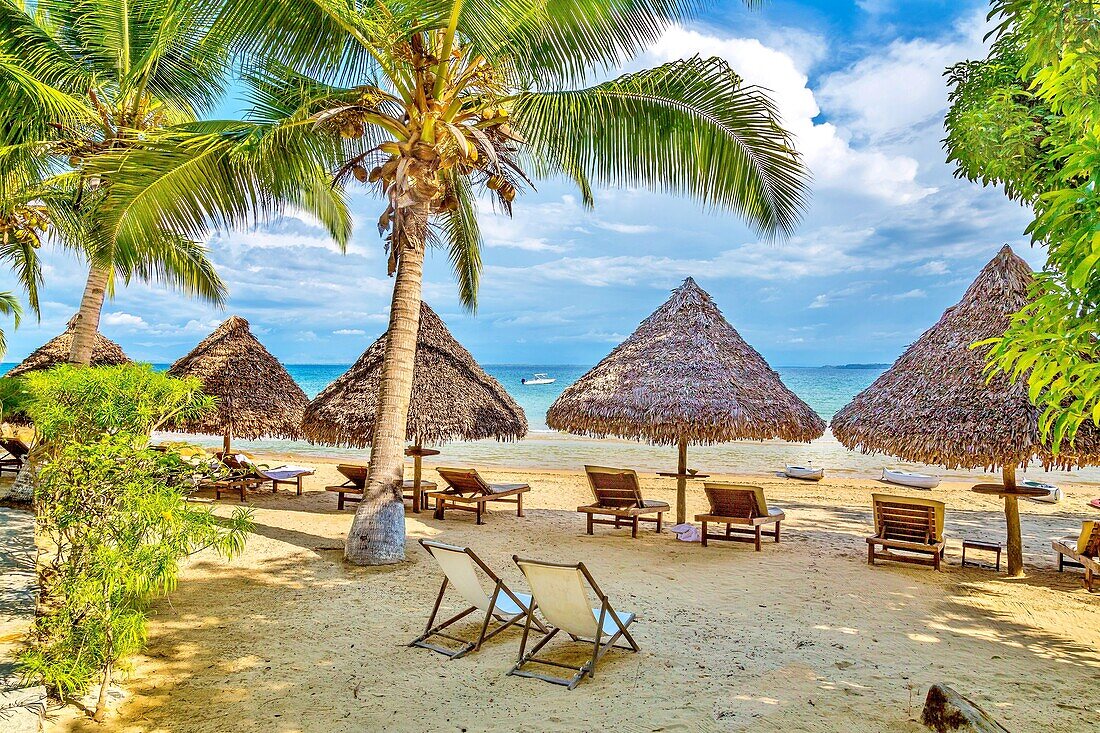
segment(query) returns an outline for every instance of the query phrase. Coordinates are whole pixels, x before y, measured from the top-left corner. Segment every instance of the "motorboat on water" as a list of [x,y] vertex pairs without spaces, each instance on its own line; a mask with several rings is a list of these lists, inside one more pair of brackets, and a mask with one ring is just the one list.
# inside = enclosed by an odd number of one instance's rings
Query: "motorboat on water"
[[548,376],[546,373],[535,373],[532,378],[522,378],[520,383],[527,386],[553,384],[557,379]]
[[1019,485],[1026,488],[1047,490],[1048,494],[1044,496],[1028,497],[1035,501],[1046,503],[1058,503],[1064,499],[1064,493],[1058,486],[1048,483],[1031,480],[1019,481]]
[[821,481],[824,477],[824,469],[810,466],[786,465],[783,473],[786,477],[796,479],[808,481]]
[[901,470],[887,467],[883,469],[882,480],[891,483],[915,488],[930,489],[937,487],[940,482],[939,478],[934,476],[920,473]]

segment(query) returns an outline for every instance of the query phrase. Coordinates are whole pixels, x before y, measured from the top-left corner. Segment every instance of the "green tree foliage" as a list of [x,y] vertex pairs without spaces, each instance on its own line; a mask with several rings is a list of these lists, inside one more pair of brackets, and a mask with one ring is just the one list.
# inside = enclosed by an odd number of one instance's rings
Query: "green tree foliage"
[[171,379],[144,366],[85,368],[65,366],[22,379],[31,398],[24,411],[33,418],[44,441],[35,481],[36,532],[45,553],[39,564],[40,596],[38,616],[28,647],[18,659],[25,678],[46,684],[59,697],[83,694],[97,680],[100,686],[95,718],[103,719],[113,671],[126,665],[126,658],[144,647],[150,603],[175,589],[181,559],[210,548],[228,559],[240,553],[252,525],[250,514],[240,507],[227,519],[186,500],[195,482],[195,467],[175,452],[148,448],[149,431],[175,415],[201,412],[212,404],[191,381]]
[[990,368],[1028,379],[1031,397],[1042,408],[1041,427],[1056,449],[1072,438],[1084,420],[1100,421],[1100,266],[1100,196],[1095,183],[1100,164],[1100,7],[1088,0],[993,0],[990,17],[996,19],[995,41],[986,60],[962,62],[948,70],[951,106],[946,122],[948,159],[956,164],[958,175],[983,184],[1001,186],[1009,197],[1032,207],[1035,216],[1026,233],[1048,250],[1048,261],[1035,286],[1033,302],[1016,316],[1003,338],[990,343]]

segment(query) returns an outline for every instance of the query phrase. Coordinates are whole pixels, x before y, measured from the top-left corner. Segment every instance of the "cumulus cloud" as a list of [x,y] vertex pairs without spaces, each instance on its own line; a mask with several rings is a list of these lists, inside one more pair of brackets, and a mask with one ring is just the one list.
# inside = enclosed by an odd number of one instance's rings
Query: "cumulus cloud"
[[101,321],[105,326],[121,327],[135,330],[148,328],[148,325],[142,317],[128,313],[122,312],[114,312],[103,314]]
[[343,328],[332,331],[333,335],[350,336],[362,336],[366,333],[364,330],[360,329]]
[[882,138],[941,117],[947,105],[947,92],[942,73],[947,66],[968,58],[979,58],[985,55],[984,37],[987,29],[983,10],[959,21],[945,37],[933,39],[919,38],[893,41],[882,51],[865,57],[846,68],[827,75],[820,86],[818,96],[826,110],[855,134],[873,140]]
[[805,64],[807,60],[767,45],[757,38],[722,37],[677,26],[670,29],[649,50],[647,57],[659,63],[696,55],[723,57],[750,84],[757,85],[768,91],[777,104],[784,126],[795,136],[796,146],[813,172],[817,186],[833,187],[903,205],[923,198],[935,190],[917,183],[918,163],[913,158],[876,149],[853,147],[842,130],[830,121],[817,121],[822,112],[814,92],[809,85],[808,69],[800,67],[798,61]]

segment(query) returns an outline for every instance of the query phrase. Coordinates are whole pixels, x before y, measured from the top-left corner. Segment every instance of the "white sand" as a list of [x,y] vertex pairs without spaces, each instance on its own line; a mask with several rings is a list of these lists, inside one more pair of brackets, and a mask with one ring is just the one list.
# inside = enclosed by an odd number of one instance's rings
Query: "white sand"
[[[760,477],[772,503],[787,509],[783,541],[756,554],[748,543],[714,543],[706,549],[645,530],[633,541],[628,531],[599,527],[591,538],[575,508],[589,499],[582,474],[539,471],[486,471],[490,480],[531,482],[526,518],[500,507],[478,528],[469,514],[455,512],[443,523],[426,514],[408,515],[409,563],[367,570],[342,563],[341,548],[352,512],[336,513],[336,497],[319,489],[337,479],[333,466],[323,464],[302,498],[287,492],[254,496],[256,531],[243,557],[229,564],[205,555],[191,561],[170,601],[158,603],[146,655],[136,660],[127,698],[106,728],[92,724],[71,707],[56,714],[52,730],[185,731],[315,731],[923,731],[917,720],[929,684],[944,681],[978,702],[1012,731],[1090,731],[1100,726],[1100,596],[1085,593],[1078,572],[1055,573],[1049,539],[1067,534],[1098,513],[1086,506],[1096,488],[1066,486],[1067,500],[1059,506],[1022,502],[1027,578],[1010,581],[994,572],[959,567],[960,537],[1003,540],[1004,518],[998,499],[968,493],[965,484],[944,485],[927,495],[947,501],[948,565],[942,573],[915,566],[865,564],[871,490],[891,491],[878,482],[831,478],[817,485]],[[422,536],[471,546],[514,587],[524,588],[511,554],[586,563],[616,606],[639,614],[634,630],[641,653],[614,652],[574,691],[506,674],[518,650],[519,631],[500,634],[477,653],[457,660],[404,645],[422,631],[442,576],[415,541]],[[673,501],[672,481],[646,477],[648,497]],[[546,650],[579,661],[586,650],[555,641]],[[704,508],[699,490],[690,493],[689,515]],[[473,619],[461,629],[476,634]]]

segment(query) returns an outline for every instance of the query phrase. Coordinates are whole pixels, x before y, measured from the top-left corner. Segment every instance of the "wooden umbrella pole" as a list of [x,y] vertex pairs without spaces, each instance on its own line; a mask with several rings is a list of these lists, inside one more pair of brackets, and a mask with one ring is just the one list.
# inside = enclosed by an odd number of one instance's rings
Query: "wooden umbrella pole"
[[231,446],[231,430],[227,429],[223,436],[223,460],[229,457]]
[[676,507],[677,524],[682,524],[686,522],[686,496],[687,452],[688,443],[686,438],[680,438],[678,445],[677,482]]
[[[1006,494],[1004,498],[1007,529],[1007,556],[1008,576],[1013,577],[1023,576],[1022,537],[1018,501],[1018,497]],[[1015,473],[1016,469],[1015,464],[1003,466],[1003,484],[1005,489],[1012,490],[1017,488]]]
[[413,489],[412,509],[414,513],[419,513],[421,509],[422,454],[422,445],[421,440],[417,438],[414,448],[414,466]]

